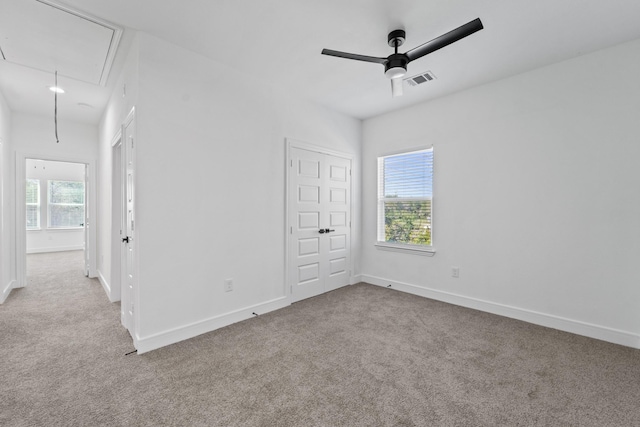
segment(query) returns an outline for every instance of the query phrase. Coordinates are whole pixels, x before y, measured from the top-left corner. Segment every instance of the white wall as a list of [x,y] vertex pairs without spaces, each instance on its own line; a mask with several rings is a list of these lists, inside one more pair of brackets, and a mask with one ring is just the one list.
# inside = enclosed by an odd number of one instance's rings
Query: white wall
[[51,180],[74,181],[85,182],[85,164],[29,159],[26,162],[26,179],[40,179],[40,199],[41,203],[40,216],[40,229],[27,230],[26,249],[28,253],[36,253],[75,250],[82,250],[84,246],[84,228],[72,229],[52,229],[47,226],[48,217],[47,198],[47,182]]
[[[285,138],[291,138],[354,155],[354,270],[358,270],[359,217],[361,122],[300,100],[293,95],[247,76],[238,76],[231,68],[144,34],[139,34],[139,93],[136,107],[137,123],[136,235],[139,258],[139,323],[137,333],[140,353],[250,316],[252,311],[264,311],[287,303],[285,287]],[[110,166],[109,154],[105,143],[109,138],[106,132],[101,138],[101,179],[106,180]],[[234,292],[222,292],[225,278],[234,278]],[[102,256],[107,256],[106,235],[101,233]],[[103,124],[104,133],[118,121],[113,120],[111,125]],[[100,210],[106,212],[106,199]]]
[[15,201],[14,196],[14,172],[13,153],[11,139],[11,112],[2,94],[0,92],[0,303],[4,302],[12,288],[15,278],[15,254],[11,249],[15,241],[15,227],[12,227]]
[[[367,120],[363,124],[363,226],[362,279],[380,285],[391,284],[398,289],[640,348],[640,190],[640,140],[640,40],[553,65],[407,109]],[[435,166],[434,195],[434,258],[377,250],[374,246],[376,235],[376,157],[394,150],[434,144]],[[451,266],[460,267],[460,279],[451,278]]]
[[57,159],[61,157],[82,160],[96,159],[98,143],[98,128],[94,125],[61,120],[58,124],[59,143],[56,143],[54,132],[54,124],[53,117],[35,115],[18,112],[13,112],[12,117],[12,136],[14,148],[17,152],[24,153],[32,157],[47,159]]
[[112,179],[113,157],[112,144],[119,133],[122,124],[131,110],[137,104],[138,90],[138,44],[136,36],[132,36],[131,43],[121,47],[129,50],[116,83],[114,92],[111,96],[100,123],[99,128],[99,139],[97,177],[98,182],[97,227],[97,264],[98,276],[110,300],[115,301],[120,300],[119,278],[117,274],[113,277],[112,270],[117,264],[112,261],[112,250],[116,249],[112,241]]

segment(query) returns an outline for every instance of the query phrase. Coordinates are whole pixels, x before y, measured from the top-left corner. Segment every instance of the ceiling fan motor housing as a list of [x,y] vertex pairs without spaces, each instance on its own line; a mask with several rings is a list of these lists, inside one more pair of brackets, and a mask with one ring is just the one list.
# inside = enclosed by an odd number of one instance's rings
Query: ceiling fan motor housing
[[407,70],[407,66],[409,62],[409,58],[404,54],[400,53],[396,53],[389,56],[385,65],[385,75],[390,78],[394,78],[403,76]]

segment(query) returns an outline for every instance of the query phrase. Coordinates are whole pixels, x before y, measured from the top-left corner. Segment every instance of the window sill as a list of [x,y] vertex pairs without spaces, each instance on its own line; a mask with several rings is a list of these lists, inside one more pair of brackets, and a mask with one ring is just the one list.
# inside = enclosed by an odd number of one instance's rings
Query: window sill
[[434,256],[436,252],[433,247],[423,247],[407,245],[395,244],[388,243],[382,242],[377,242],[375,245],[378,250],[381,250],[406,253],[423,256]]
[[84,230],[84,227],[57,227],[53,228],[51,227],[47,227],[47,231],[53,232],[60,231],[79,231]]
[[38,227],[36,228],[29,228],[25,229],[28,231],[26,232],[35,231],[42,231],[42,228]]

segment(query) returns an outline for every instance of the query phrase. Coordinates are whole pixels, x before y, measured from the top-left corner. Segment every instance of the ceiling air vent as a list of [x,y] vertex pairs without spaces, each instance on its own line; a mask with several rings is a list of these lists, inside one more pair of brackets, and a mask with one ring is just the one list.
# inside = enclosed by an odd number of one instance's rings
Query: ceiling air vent
[[403,79],[411,86],[415,86],[431,81],[435,79],[435,75],[430,71],[426,71],[426,72],[419,74],[409,78]]

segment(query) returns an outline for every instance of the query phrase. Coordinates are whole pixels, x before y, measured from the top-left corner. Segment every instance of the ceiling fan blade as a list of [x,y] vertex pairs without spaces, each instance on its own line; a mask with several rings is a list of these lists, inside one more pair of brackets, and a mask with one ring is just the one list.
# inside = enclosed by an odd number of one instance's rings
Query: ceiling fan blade
[[409,61],[412,61],[447,46],[468,36],[484,28],[480,19],[476,17],[476,19],[434,39],[407,52],[405,54],[409,59]]
[[349,59],[375,63],[385,64],[388,58],[381,58],[343,52],[327,49],[323,49],[321,53],[325,55],[333,56],[338,57]]
[[403,79],[402,77],[398,77],[398,78],[389,79],[391,80],[392,96],[395,97],[402,96],[403,94]]

